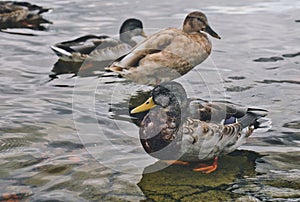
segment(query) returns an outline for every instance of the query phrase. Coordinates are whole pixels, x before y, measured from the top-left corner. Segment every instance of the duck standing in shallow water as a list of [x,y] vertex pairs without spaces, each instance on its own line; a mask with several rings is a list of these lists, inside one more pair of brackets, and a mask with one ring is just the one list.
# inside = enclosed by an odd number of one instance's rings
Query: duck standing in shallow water
[[127,53],[131,48],[137,44],[132,38],[138,36],[146,37],[146,36],[143,30],[143,25],[141,21],[137,19],[131,18],[126,20],[125,20],[121,26],[119,34],[120,40],[115,39],[108,36],[87,35],[68,41],[58,43],[51,47],[51,48],[61,60],[65,61],[76,62],[82,62],[88,58],[98,61],[112,61]]
[[0,31],[1,29],[12,28],[27,28],[37,30],[43,30],[46,28],[40,24],[45,23],[51,24],[51,22],[45,19],[41,16],[42,13],[47,12],[51,9],[49,9],[43,8],[39,6],[25,2],[3,1],[4,2],[0,2]]
[[220,39],[219,35],[212,30],[205,15],[201,12],[197,11],[189,13],[184,21],[182,29],[168,28],[160,31],[150,36],[134,48],[126,55],[120,58],[109,67],[105,69],[116,72],[125,77],[138,83],[154,85],[164,81],[168,81],[179,77],[187,73],[194,67],[202,62],[210,55],[211,51],[212,45],[206,34],[207,33],[216,38]]
[[256,108],[243,107],[226,102],[217,102],[201,104],[198,100],[189,100],[184,89],[179,83],[173,82],[167,82],[159,84],[152,90],[150,98],[143,104],[133,109],[131,113],[138,113],[143,111],[150,110],[143,120],[141,124],[139,133],[141,142],[146,152],[157,159],[176,161],[185,164],[189,162],[196,162],[214,159],[213,165],[198,166],[194,171],[201,171],[205,173],[209,173],[215,171],[217,167],[217,160],[218,156],[225,155],[237,149],[254,130],[258,128],[270,128],[271,122],[269,119],[263,117],[267,115],[267,110]]

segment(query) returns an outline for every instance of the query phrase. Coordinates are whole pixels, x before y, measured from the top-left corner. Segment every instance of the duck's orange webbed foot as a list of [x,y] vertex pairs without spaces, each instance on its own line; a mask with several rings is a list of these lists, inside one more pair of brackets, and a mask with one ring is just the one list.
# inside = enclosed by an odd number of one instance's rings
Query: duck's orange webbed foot
[[177,165],[189,165],[189,162],[182,161],[178,160],[161,160],[167,164],[172,165],[170,164]]
[[212,165],[205,165],[201,164],[200,167],[192,169],[195,170],[193,171],[199,172],[199,171],[204,173],[207,174],[208,174],[216,170],[217,169],[217,165],[218,157],[216,157],[215,156],[214,161]]

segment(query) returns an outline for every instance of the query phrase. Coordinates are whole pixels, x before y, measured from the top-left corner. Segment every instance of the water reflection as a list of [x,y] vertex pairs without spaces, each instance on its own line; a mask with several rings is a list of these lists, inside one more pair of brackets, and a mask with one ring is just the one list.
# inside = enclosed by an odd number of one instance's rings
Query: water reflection
[[146,100],[149,98],[151,91],[150,89],[146,90],[145,88],[145,91],[141,90],[140,90],[128,98],[125,98],[124,101],[116,103],[110,103],[109,112],[110,118],[112,118],[116,120],[121,120],[131,122],[137,125],[139,127],[143,119],[148,112],[148,111],[135,114],[131,114],[130,111],[136,107],[140,105]]
[[[246,177],[249,178],[256,176],[255,167],[255,161],[262,156],[257,153],[249,151],[240,151],[236,151],[219,159],[219,166],[216,172],[209,174],[204,174],[192,171],[192,167],[175,165],[170,166],[161,170],[157,169],[157,167],[161,167],[162,162],[158,162],[145,168],[141,179],[138,185],[148,199],[155,201],[178,201],[231,201],[232,199],[236,199],[242,196],[244,194],[235,194],[227,189],[233,184],[242,180]],[[153,170],[159,170],[154,173]]]
[[89,60],[89,59],[84,62],[76,62],[60,60],[60,58],[54,65],[51,71],[55,74],[51,74],[48,76],[52,79],[57,79],[59,75],[66,74],[73,74],[73,76],[78,76],[82,77],[93,76],[102,75],[104,72],[104,68],[108,66],[112,62],[111,60],[103,61],[95,61]]
[[[14,29],[13,31],[35,33],[35,37],[0,33],[1,48],[0,52],[1,74],[0,85],[1,112],[0,147],[0,200],[17,198],[21,201],[133,201],[161,198],[187,197],[188,193],[194,196],[200,195],[204,198],[211,193],[223,193],[224,198],[229,197],[237,198],[249,195],[253,201],[299,201],[300,180],[299,125],[299,49],[298,45],[299,10],[298,1],[278,2],[261,2],[263,7],[255,3],[248,5],[241,1],[214,3],[210,1],[183,1],[175,0],[171,2],[155,0],[150,4],[144,0],[121,3],[90,0],[84,1],[73,1],[31,0],[48,8],[53,8],[53,12],[42,15],[54,23],[42,32],[29,29]],[[201,75],[193,70],[179,81],[191,85],[190,94],[209,100],[210,98],[225,99],[235,102],[250,105],[254,103],[268,109],[273,122],[273,129],[266,133],[249,137],[247,144],[242,149],[258,152],[260,156],[256,162],[256,173],[252,173],[253,165],[249,168],[249,178],[238,174],[230,187],[229,182],[232,177],[222,186],[216,185],[220,190],[211,185],[204,191],[201,185],[195,187],[171,182],[159,190],[148,176],[155,177],[144,173],[144,175],[119,172],[103,165],[84,150],[91,147],[101,156],[107,156],[114,165],[117,161],[122,165],[128,162],[140,164],[141,171],[155,161],[145,154],[138,139],[127,138],[123,141],[118,141],[123,131],[138,136],[138,129],[132,122],[141,118],[129,116],[128,106],[132,83],[122,83],[120,78],[102,77],[103,71],[96,68],[80,76],[79,66],[67,64],[54,65],[58,60],[49,47],[56,42],[91,33],[99,33],[116,34],[121,22],[128,17],[138,17],[145,22],[146,27],[160,29],[171,26],[180,27],[186,13],[199,8],[208,14],[216,30],[222,35],[222,40],[214,42],[214,48],[209,59],[197,69]],[[192,173],[190,167],[170,166],[170,172],[180,176],[176,181],[187,178],[194,184],[200,176],[201,180],[221,181],[200,173]],[[98,129],[104,128],[109,139],[120,145],[114,148],[101,144],[103,140]],[[85,144],[79,140],[78,133],[74,124],[74,119],[86,127],[80,133],[91,140]],[[73,109],[73,88],[80,86],[78,103],[87,107]],[[96,106],[91,102],[84,92],[95,87],[87,84],[100,82],[92,100]],[[267,58],[272,57],[284,58],[275,62],[256,62],[252,59]],[[89,134],[90,123],[93,116],[97,117],[98,128]],[[211,72],[215,69],[226,82],[215,79]],[[161,179],[155,178],[159,182],[169,176],[168,172],[158,173]],[[239,156],[242,161],[241,170],[248,170],[246,160]],[[220,169],[211,175],[219,176],[218,171],[224,174],[220,179],[224,180],[227,174]],[[138,98],[131,103],[141,104],[145,98]],[[50,74],[57,74],[57,78],[47,82]],[[115,117],[108,119],[110,108]],[[117,81],[120,85],[112,96]],[[219,166],[226,170],[227,162]],[[131,151],[128,147],[136,157],[133,162]],[[236,173],[241,173],[237,168],[233,168]],[[176,186],[185,191],[185,196]],[[155,190],[151,189],[150,185],[154,184]],[[141,179],[140,188],[136,185]],[[230,90],[223,93],[228,86]],[[234,160],[233,165],[239,163]],[[202,191],[208,195],[201,195]],[[192,182],[191,175],[195,176]],[[99,147],[94,146],[99,142]]]

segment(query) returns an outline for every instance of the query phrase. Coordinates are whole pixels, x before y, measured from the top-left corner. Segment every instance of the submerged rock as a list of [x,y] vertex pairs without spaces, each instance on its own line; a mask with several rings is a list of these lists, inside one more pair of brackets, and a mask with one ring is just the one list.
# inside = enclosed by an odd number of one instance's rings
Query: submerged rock
[[138,185],[141,189],[149,201],[174,201],[178,200],[183,201],[226,201],[239,198],[242,195],[229,191],[228,189],[236,180],[241,178],[255,176],[255,160],[261,156],[256,153],[248,151],[237,151],[229,155],[219,158],[218,169],[214,172],[210,174],[205,174],[193,171],[191,166],[172,165],[164,169],[154,172],[149,172],[163,162],[158,162],[146,168],[145,168],[143,176]]

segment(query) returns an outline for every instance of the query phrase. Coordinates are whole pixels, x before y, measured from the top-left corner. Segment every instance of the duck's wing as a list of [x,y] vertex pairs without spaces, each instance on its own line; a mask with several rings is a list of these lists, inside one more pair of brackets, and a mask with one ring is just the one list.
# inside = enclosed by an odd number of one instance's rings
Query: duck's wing
[[114,39],[109,37],[109,38],[97,40],[94,41],[94,45],[97,47],[91,52],[90,52],[89,56],[95,60],[99,61],[110,61],[112,62],[121,56],[128,53],[132,48],[129,44],[121,42],[121,41]]
[[33,4],[31,4],[27,2],[8,2],[12,5],[10,6],[14,6],[23,7],[25,9],[27,9],[32,12],[36,12],[36,14],[40,14],[46,12],[47,12],[52,9],[47,8],[44,8],[40,6]]
[[190,117],[203,121],[217,123],[221,123],[225,120],[232,116],[235,112],[234,108],[228,104],[226,103],[211,103],[200,99],[196,99],[194,100],[190,100],[189,105],[189,113]]
[[116,60],[111,66],[107,68],[109,70],[118,72],[125,71],[131,68],[134,68],[140,65],[140,61],[146,57],[150,58],[152,54],[159,53],[165,50],[171,44],[175,34],[176,34],[178,30],[173,28],[169,28],[169,29],[164,30],[150,36],[142,42],[136,46],[127,54]]
[[[51,48],[60,59],[67,61],[73,61],[77,59],[81,61],[88,57],[89,54],[95,55],[94,51],[99,52],[100,49],[106,48],[111,46],[115,46],[121,42],[108,36],[84,35],[86,36],[84,36],[80,37],[73,40],[61,42],[56,44],[53,46],[51,46]],[[117,58],[116,56],[114,59]]]
[[191,117],[204,121],[216,123],[219,123],[228,124],[237,122],[237,119],[244,118],[245,123],[242,124],[246,126],[248,122],[246,117],[253,117],[254,119],[258,117],[263,117],[267,115],[268,111],[264,109],[253,107],[246,107],[229,102],[225,101],[216,101],[209,103],[202,100],[196,99],[198,100],[194,100],[190,101],[189,106],[190,113]]
[[[97,40],[98,41],[102,39],[97,36],[95,35],[86,35],[81,37],[80,37],[73,40],[66,41],[58,43],[53,46],[52,47],[50,48],[55,47],[54,51],[57,53],[55,50],[60,49],[64,49],[62,50],[66,51],[71,54],[73,52],[78,52],[84,54],[88,54],[97,47],[95,46],[94,41],[95,40]],[[108,38],[107,36],[102,36],[103,39]]]
[[[226,125],[213,123],[201,121],[197,119],[188,119],[183,125],[178,134],[182,136],[181,143],[181,152],[182,156],[181,159],[185,161],[195,161],[212,159],[217,156],[229,153],[233,151],[245,142],[245,138],[251,135],[254,129],[248,127],[244,129],[242,123],[235,123]],[[256,118],[253,117],[248,119],[254,121]]]

